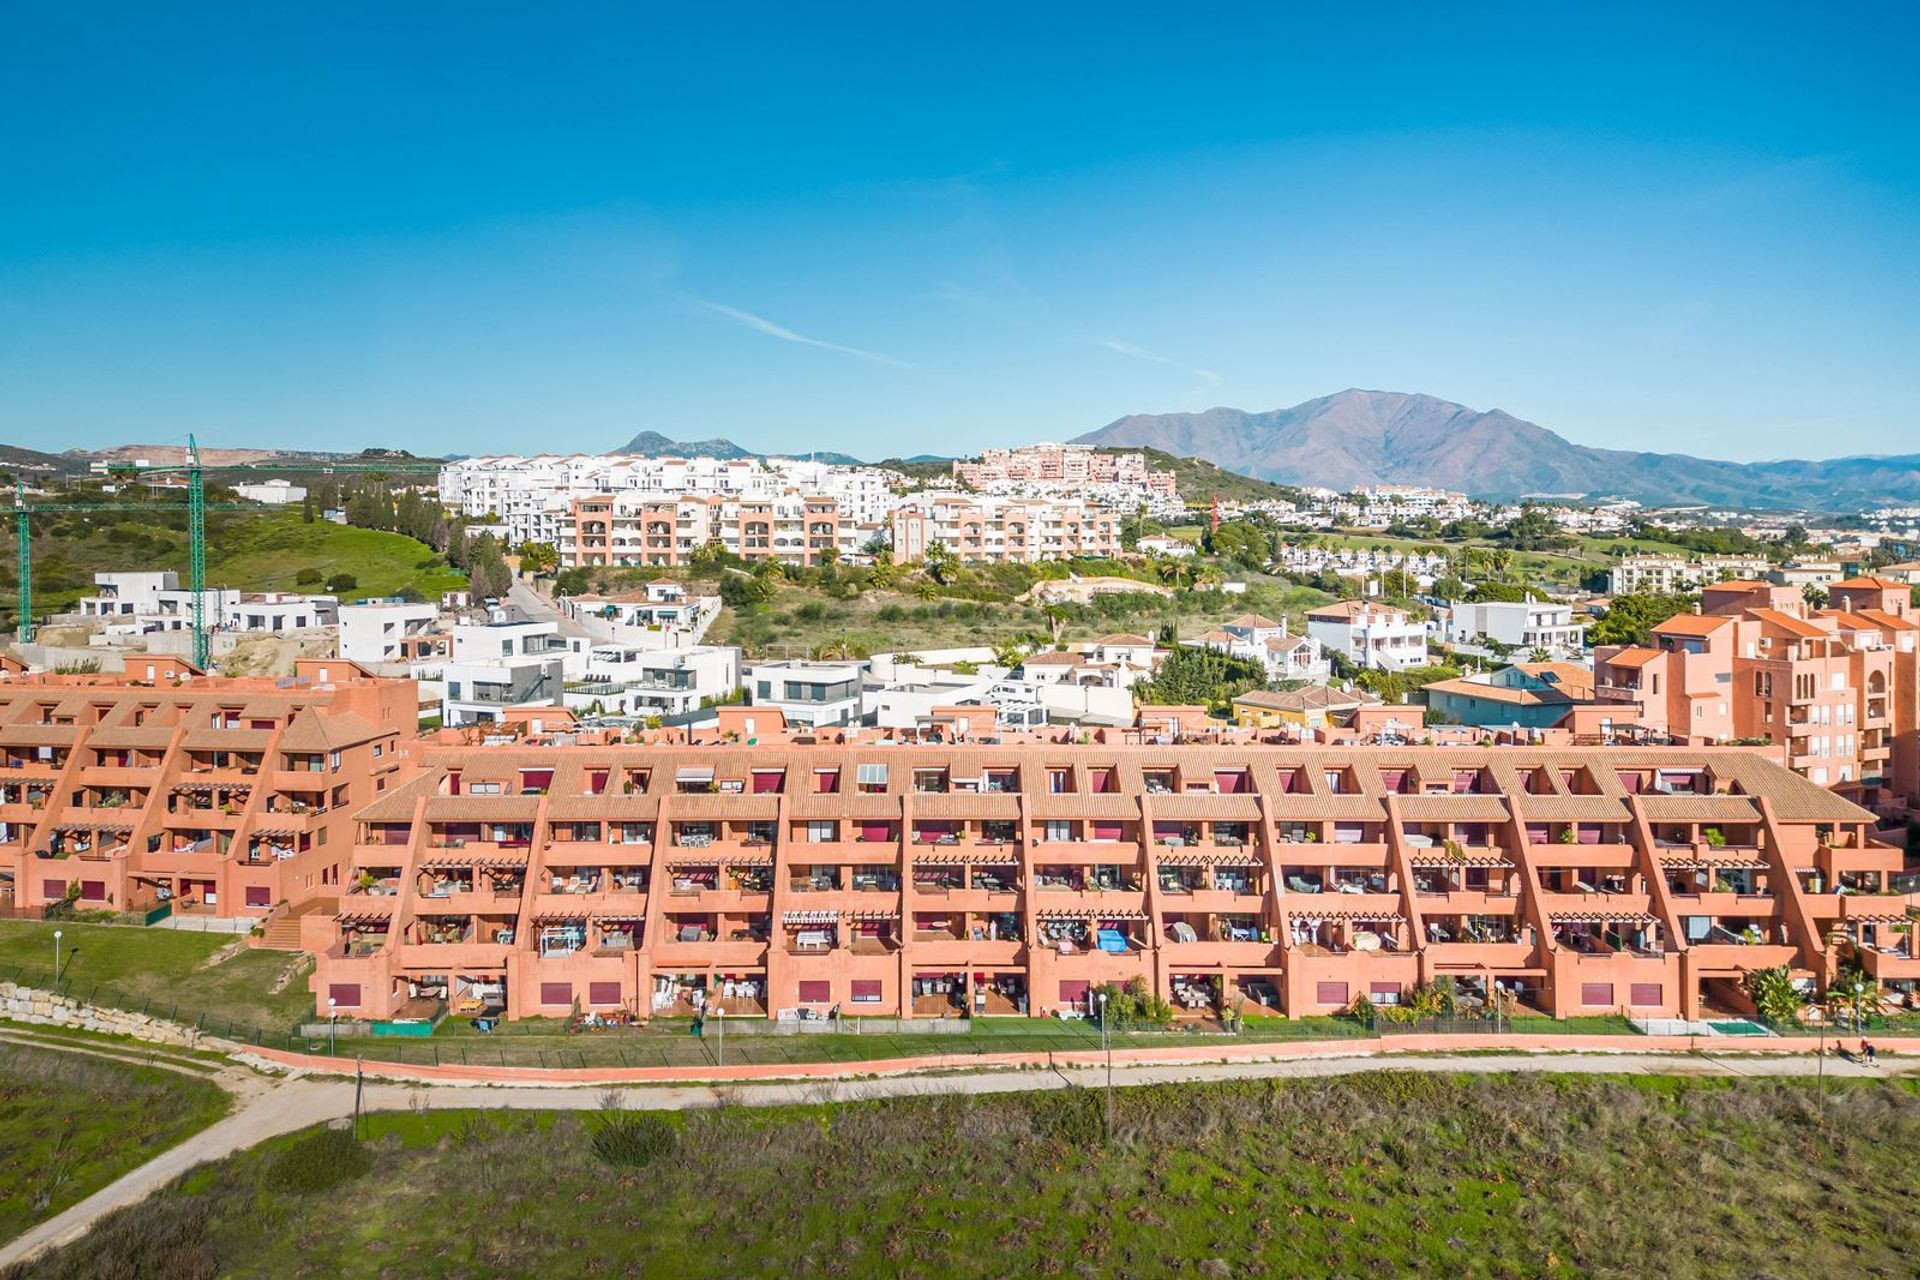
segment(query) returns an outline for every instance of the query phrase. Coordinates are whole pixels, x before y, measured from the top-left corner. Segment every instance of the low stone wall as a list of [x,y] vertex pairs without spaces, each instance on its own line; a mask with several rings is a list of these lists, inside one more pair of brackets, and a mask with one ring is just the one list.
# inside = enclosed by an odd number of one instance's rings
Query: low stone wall
[[106,1034],[126,1036],[144,1042],[185,1047],[231,1048],[227,1041],[204,1035],[195,1028],[145,1014],[86,1005],[63,995],[0,981],[0,1020],[32,1025],[67,1027]]

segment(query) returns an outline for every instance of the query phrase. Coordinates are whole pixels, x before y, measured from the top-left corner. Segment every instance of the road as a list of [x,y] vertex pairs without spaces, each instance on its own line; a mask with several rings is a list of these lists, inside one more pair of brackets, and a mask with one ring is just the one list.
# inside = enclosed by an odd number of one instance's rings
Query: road
[[[236,1066],[185,1063],[114,1045],[83,1045],[11,1030],[0,1031],[0,1039],[154,1066],[214,1080],[235,1097],[234,1110],[225,1118],[0,1248],[0,1267],[78,1239],[98,1220],[116,1209],[137,1203],[198,1164],[217,1160],[279,1135],[353,1115],[355,1083],[338,1077],[267,1076]],[[1810,1056],[1574,1052],[1455,1055],[1365,1054],[1209,1064],[1115,1064],[1111,1076],[1114,1087],[1274,1078],[1327,1077],[1383,1070],[1490,1074],[1523,1071],[1587,1074],[1683,1075],[1701,1077],[1801,1077],[1816,1074],[1816,1062]],[[1103,1066],[733,1085],[635,1086],[612,1090],[625,1108],[651,1110],[851,1102],[895,1097],[960,1093],[977,1095],[1104,1086],[1108,1076]],[[364,1088],[365,1110],[465,1109],[591,1110],[601,1108],[610,1091],[603,1086],[479,1085],[412,1085],[369,1081]],[[1898,1060],[1874,1068],[1829,1056],[1825,1074],[1856,1078],[1920,1074],[1920,1060]]]
[[592,636],[579,624],[563,615],[549,599],[539,593],[524,579],[516,578],[510,588],[505,602],[519,609],[526,619],[538,622],[552,621],[558,624],[560,635],[591,640]]

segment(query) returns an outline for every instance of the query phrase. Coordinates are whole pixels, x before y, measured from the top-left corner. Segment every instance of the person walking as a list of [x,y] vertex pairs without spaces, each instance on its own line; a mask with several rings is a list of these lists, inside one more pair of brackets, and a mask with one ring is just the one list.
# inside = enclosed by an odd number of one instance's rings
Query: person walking
[[1877,1066],[1877,1057],[1876,1050],[1870,1041],[1863,1038],[1860,1047],[1861,1056],[1868,1066]]

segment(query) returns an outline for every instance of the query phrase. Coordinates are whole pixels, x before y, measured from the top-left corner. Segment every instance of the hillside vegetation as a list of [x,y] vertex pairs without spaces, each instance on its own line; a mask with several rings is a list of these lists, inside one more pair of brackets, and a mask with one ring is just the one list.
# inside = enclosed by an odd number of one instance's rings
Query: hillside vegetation
[[1909,1276],[1920,1240],[1909,1154],[1920,1133],[1920,1099],[1898,1083],[1830,1086],[1823,1103],[1811,1084],[1642,1077],[1369,1074],[1335,1078],[1119,1089],[1109,1137],[1099,1091],[936,1096],[843,1106],[588,1113],[440,1112],[371,1116],[368,1144],[310,1131],[192,1173],[143,1204],[121,1211],[31,1274],[57,1280],[130,1275],[152,1280],[298,1276],[389,1277],[643,1275],[655,1280],[712,1277],[1362,1277],[1596,1277]]
[[[345,599],[413,593],[426,600],[466,585],[466,578],[423,542],[398,534],[303,519],[301,511],[262,507],[243,511],[210,510],[207,517],[208,585],[253,590],[321,591],[326,582],[344,574],[355,584],[337,592]],[[33,518],[35,613],[40,616],[71,609],[79,597],[94,590],[93,573],[108,570],[176,570],[184,587],[188,577],[187,515],[182,501],[145,501],[148,510],[56,513]],[[9,630],[17,604],[16,542],[12,520],[0,530],[0,611]],[[124,493],[107,499],[139,502],[139,498]]]

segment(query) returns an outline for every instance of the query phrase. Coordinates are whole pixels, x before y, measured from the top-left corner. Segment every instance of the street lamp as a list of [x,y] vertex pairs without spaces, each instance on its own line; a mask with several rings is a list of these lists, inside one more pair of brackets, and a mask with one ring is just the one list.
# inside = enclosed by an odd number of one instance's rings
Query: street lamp
[[328,1001],[329,1011],[329,1057],[336,1056],[337,1026],[337,999],[330,996]]
[[1108,1017],[1107,1012],[1108,992],[1103,989],[1097,995],[1100,1012],[1100,1022],[1102,1034],[1102,1044],[1106,1059],[1105,1128],[1107,1139],[1111,1140],[1113,1129],[1113,1062]]
[[54,976],[56,986],[60,980],[62,965],[61,940],[63,936],[63,930],[56,929],[53,934],[56,962]]

